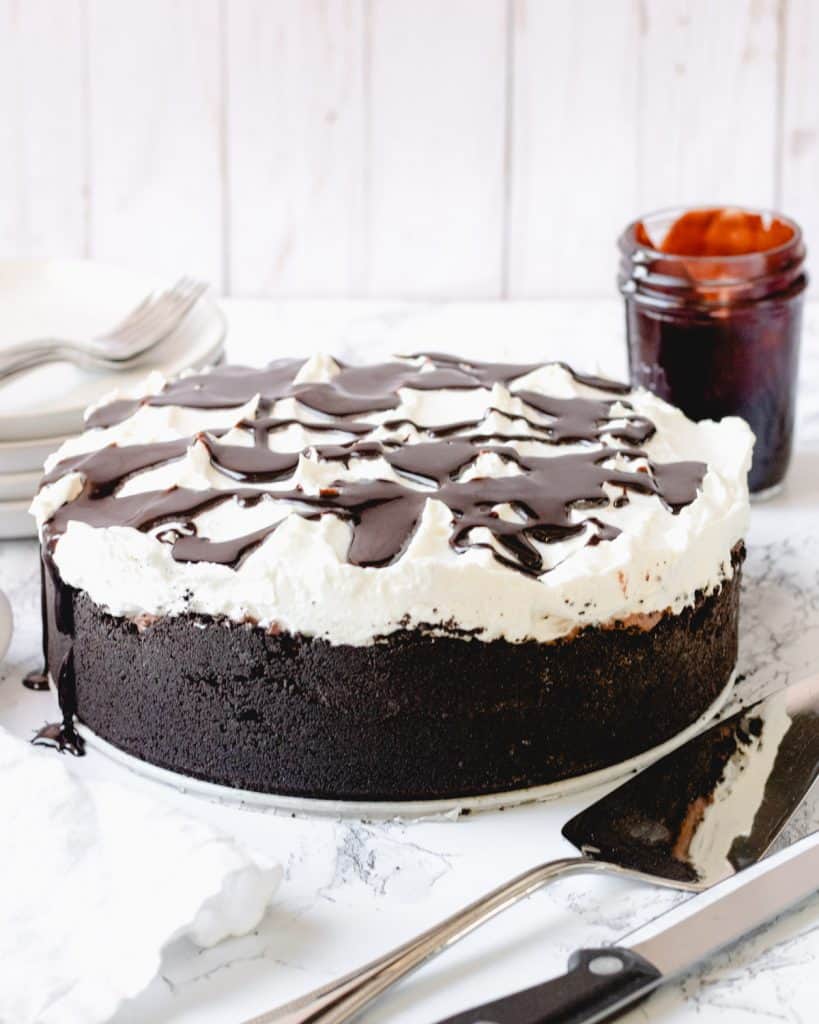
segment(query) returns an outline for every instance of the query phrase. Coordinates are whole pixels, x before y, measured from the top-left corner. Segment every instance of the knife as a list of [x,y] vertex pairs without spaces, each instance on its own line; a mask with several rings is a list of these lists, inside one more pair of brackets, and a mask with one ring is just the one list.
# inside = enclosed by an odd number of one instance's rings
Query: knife
[[819,831],[701,895],[694,897],[620,940],[615,946],[575,951],[569,959],[567,974],[449,1017],[437,1024],[589,1024],[614,1018],[651,994],[659,986],[683,974],[728,945],[735,943],[779,914],[791,908],[819,890]]

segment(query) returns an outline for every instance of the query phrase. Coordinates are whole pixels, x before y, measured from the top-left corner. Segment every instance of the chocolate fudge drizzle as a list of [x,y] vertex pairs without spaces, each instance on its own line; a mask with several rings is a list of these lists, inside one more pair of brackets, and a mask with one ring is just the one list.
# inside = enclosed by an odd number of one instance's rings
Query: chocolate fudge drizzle
[[[112,427],[145,407],[180,406],[197,409],[240,409],[256,398],[254,415],[237,418],[236,429],[247,434],[250,445],[224,443],[225,430],[207,430],[189,438],[158,443],[107,447],[63,460],[42,480],[45,485],[73,471],[82,475],[81,494],[57,510],[44,528],[44,565],[55,601],[65,591],[52,560],[60,536],[74,520],[95,527],[123,526],[155,533],[178,562],[212,562],[236,568],[292,513],[308,519],[334,514],[352,527],[347,560],[358,567],[381,568],[397,562],[412,540],[428,498],[444,503],[452,513],[451,547],[458,552],[481,546],[508,568],[535,578],[550,569],[537,546],[583,535],[590,546],[615,539],[620,530],[594,516],[578,522],[572,511],[623,505],[630,491],[654,496],[675,514],[695,499],[707,467],[699,462],[653,463],[640,447],[655,433],[655,426],[628,405],[628,385],[578,374],[561,364],[579,384],[601,393],[600,397],[556,398],[525,389],[512,394],[522,404],[515,413],[490,407],[519,431],[511,435],[482,431],[483,419],[426,426],[405,418],[386,418],[380,425],[361,421],[360,416],[396,410],[402,403],[401,391],[492,389],[538,370],[541,364],[478,363],[438,354],[414,360],[359,367],[343,366],[329,382],[295,382],[302,361],[282,359],[261,370],[229,366],[171,381],[160,392],[137,401],[115,402],[96,410],[87,420],[87,428]],[[194,442],[202,445],[213,470],[225,478],[225,487],[197,490],[179,486],[127,496],[118,491],[134,475],[182,458]],[[250,485],[292,479],[302,457],[346,464],[384,459],[398,478],[340,480],[312,495],[297,485],[262,491]],[[244,536],[218,541],[199,535],[196,516],[229,501],[248,507],[264,502],[282,506],[271,524]],[[267,444],[270,435],[295,425],[344,437],[342,443],[308,445],[303,452],[275,452]],[[67,641],[58,684],[67,724],[73,715],[71,624],[56,606],[51,611]],[[516,467],[511,475],[461,480],[462,475],[485,453]],[[512,442],[582,446],[583,450],[545,456],[520,453]],[[294,398],[305,414],[292,419],[275,416],[276,401]],[[402,443],[407,428],[418,433],[415,443]],[[606,486],[618,488],[615,500],[610,499]],[[604,438],[621,446],[600,445]]]
[[24,687],[33,691],[47,691],[49,687],[47,672],[43,671],[31,671],[24,676],[22,682]]
[[[603,485],[655,495],[675,513],[694,500],[706,469],[702,463],[653,464],[638,447],[654,434],[654,424],[635,413],[624,399],[628,386],[567,371],[582,384],[618,398],[557,398],[524,389],[513,394],[525,407],[548,419],[489,409],[526,427],[522,434],[463,434],[480,429],[481,419],[425,427],[407,419],[385,420],[381,433],[407,426],[432,440],[403,445],[398,439],[367,440],[379,427],[353,417],[392,410],[401,404],[400,389],[491,389],[537,370],[539,365],[473,363],[438,354],[426,356],[423,370],[414,362],[345,367],[327,383],[293,383],[302,362],[279,360],[262,371],[230,366],[170,382],[160,393],[141,400],[144,406],[178,405],[203,409],[242,407],[258,395],[257,418],[239,420],[238,428],[251,434],[252,446],[223,443],[224,430],[202,432],[192,438],[143,445],[111,446],[61,461],[43,480],[45,485],[72,471],[84,476],[82,494],[57,510],[45,529],[52,547],[71,520],[97,527],[126,526],[145,531],[176,524],[158,535],[179,562],[210,561],[235,567],[272,533],[289,511],[311,519],[330,512],[349,522],[352,532],[348,561],[361,567],[382,567],[397,561],[411,540],[428,497],[445,503],[453,514],[452,547],[461,552],[472,546],[488,546],[498,560],[522,573],[536,576],[547,570],[533,542],[549,543],[587,532],[590,544],[615,538],[620,531],[596,519],[572,522],[573,509],[604,508],[612,504]],[[351,437],[343,444],[309,446],[319,461],[384,459],[407,484],[378,478],[336,482],[315,496],[297,487],[263,492],[244,485],[286,480],[297,471],[300,452],[275,452],[268,447],[267,435],[295,424]],[[121,485],[135,474],[183,458],[193,441],[203,445],[213,468],[238,486],[193,491],[183,487],[119,497]],[[219,542],[197,535],[196,515],[231,500],[248,507],[263,501],[287,504],[273,524],[246,536]],[[519,473],[460,482],[458,478],[485,452],[515,464]],[[548,457],[522,456],[509,441],[588,445],[589,451]],[[284,419],[269,415],[276,401],[291,396],[309,411],[303,419]],[[123,419],[124,406],[118,401],[95,412],[88,425],[109,425]],[[489,530],[496,545],[474,542],[470,534],[477,529]],[[611,466],[617,455],[626,461],[642,460],[636,471]],[[626,445],[619,449],[598,446],[604,435]],[[497,506],[509,506],[516,514],[514,519],[500,517]],[[315,424],[310,410],[329,418]]]
[[[540,368],[541,364],[502,364],[470,362],[449,356],[423,353],[410,358],[425,357],[428,369],[422,370],[411,362],[395,362],[362,366],[347,366],[337,361],[340,371],[329,383],[295,383],[295,378],[304,364],[302,360],[277,360],[264,369],[235,366],[220,367],[208,373],[188,375],[167,383],[160,393],[132,401],[115,401],[96,410],[85,420],[88,428],[113,426],[132,415],[143,405],[158,407],[173,405],[199,409],[232,408],[241,407],[259,395],[258,411],[267,413],[280,398],[293,397],[307,408],[334,417],[385,411],[400,406],[400,388],[420,390],[491,388],[495,383],[505,384]],[[578,383],[617,395],[628,394],[630,386],[596,377],[578,374],[565,364],[559,363]]]
[[39,729],[31,741],[33,745],[50,747],[62,753],[69,753],[75,756],[83,756],[85,752],[85,745],[83,740],[71,724],[65,720],[62,722],[48,723]]

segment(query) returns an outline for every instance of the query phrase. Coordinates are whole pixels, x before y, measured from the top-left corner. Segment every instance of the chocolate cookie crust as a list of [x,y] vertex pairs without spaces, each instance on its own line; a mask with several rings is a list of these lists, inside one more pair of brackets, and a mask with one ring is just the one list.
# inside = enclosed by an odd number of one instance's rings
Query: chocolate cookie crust
[[419,630],[401,630],[370,646],[336,645],[299,635],[272,635],[253,626],[199,616],[178,616],[138,622],[109,615],[84,593],[55,582],[72,626],[71,667],[67,672],[61,633],[48,615],[47,656],[52,678],[61,677],[61,703],[99,736],[144,761],[197,778],[255,791],[333,799],[396,800],[475,795],[543,784],[608,766],[657,745],[693,722],[724,689],[736,662],[740,569],[745,549],[740,544],[733,550],[734,575],[716,591],[675,616],[667,612],[651,630],[619,626],[586,628],[573,637],[551,643],[484,642],[457,635],[435,636]]

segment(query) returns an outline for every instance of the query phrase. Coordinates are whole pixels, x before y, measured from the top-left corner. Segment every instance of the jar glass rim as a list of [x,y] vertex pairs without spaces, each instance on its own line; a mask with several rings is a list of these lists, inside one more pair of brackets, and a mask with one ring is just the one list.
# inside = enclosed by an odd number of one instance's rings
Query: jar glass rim
[[[717,260],[743,262],[780,254],[800,244],[802,240],[802,231],[799,225],[790,217],[772,209],[738,205],[734,206],[723,203],[702,203],[689,206],[670,206],[650,211],[630,222],[623,231],[618,241],[622,250],[630,242],[638,250],[658,259],[680,259],[693,264],[713,262]],[[743,254],[713,255],[698,255],[692,256],[662,251],[651,246],[636,242],[635,237],[636,228],[640,223],[644,224],[652,218],[666,217],[672,219],[687,213],[717,209],[721,210],[734,209],[750,214],[779,220],[793,231],[792,236],[786,241],[775,247]]]

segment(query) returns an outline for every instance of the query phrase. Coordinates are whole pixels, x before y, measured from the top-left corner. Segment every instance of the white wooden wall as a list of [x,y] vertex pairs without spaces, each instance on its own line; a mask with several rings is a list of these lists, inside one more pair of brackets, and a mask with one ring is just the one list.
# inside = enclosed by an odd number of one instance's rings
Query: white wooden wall
[[186,271],[205,276],[231,294],[285,296],[533,297],[613,295],[616,232],[638,211],[679,203],[721,201],[776,206],[798,218],[819,254],[819,0],[0,0],[0,257],[86,256],[171,274]]

